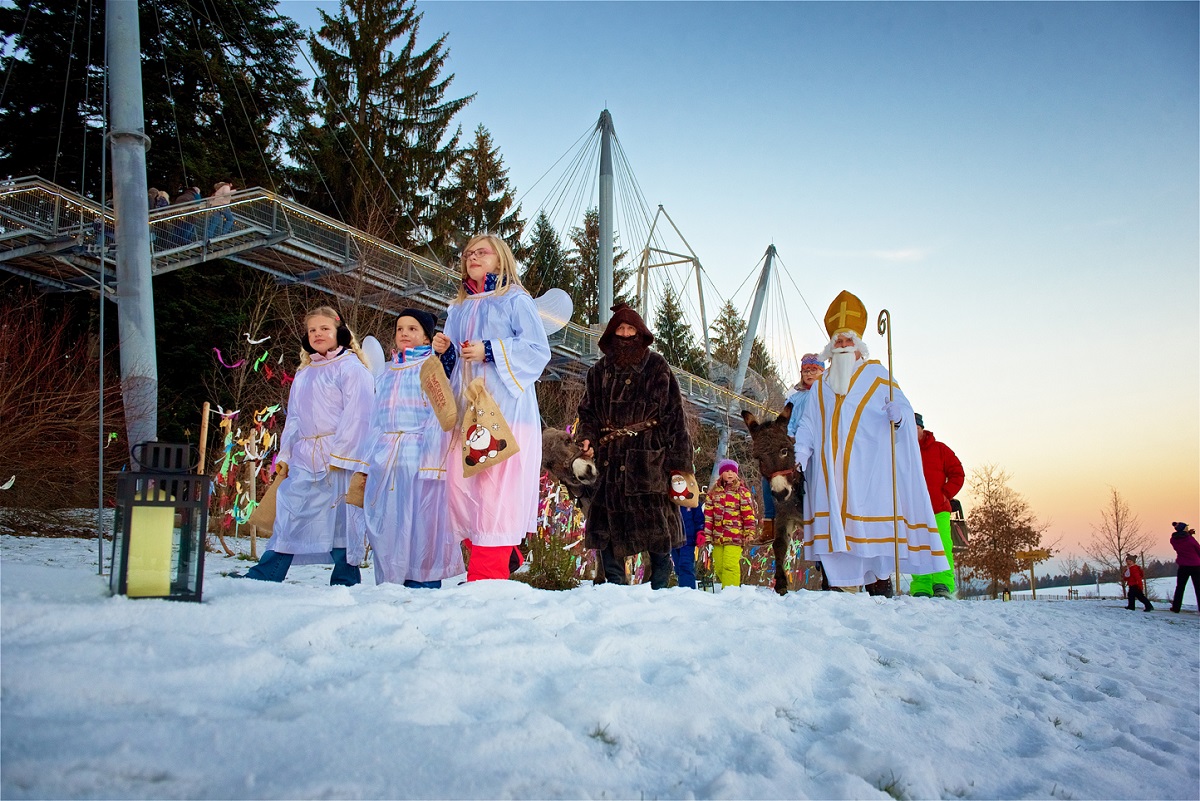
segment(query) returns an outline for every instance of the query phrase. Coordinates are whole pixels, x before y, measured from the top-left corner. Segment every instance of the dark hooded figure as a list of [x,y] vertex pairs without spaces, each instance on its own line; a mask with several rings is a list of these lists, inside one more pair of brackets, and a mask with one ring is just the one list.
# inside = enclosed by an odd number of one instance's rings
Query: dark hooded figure
[[693,472],[692,445],[686,428],[681,393],[665,358],[648,348],[655,339],[640,316],[624,302],[613,307],[613,315],[598,343],[603,356],[587,373],[586,390],[578,411],[579,423],[576,439],[586,452],[593,450],[599,476],[586,525],[585,547],[600,551],[607,582],[625,584],[624,558],[646,551],[650,554],[652,588],[666,588],[671,574],[670,551],[684,542],[679,511],[669,498],[670,475],[674,472]]

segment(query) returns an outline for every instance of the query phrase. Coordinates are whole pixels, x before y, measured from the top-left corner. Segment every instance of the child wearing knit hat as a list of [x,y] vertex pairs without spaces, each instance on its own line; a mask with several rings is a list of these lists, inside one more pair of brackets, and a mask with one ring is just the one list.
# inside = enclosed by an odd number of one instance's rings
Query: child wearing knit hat
[[741,562],[743,542],[754,534],[757,522],[749,489],[741,479],[738,463],[726,458],[718,463],[718,479],[708,494],[705,509],[705,537],[713,546],[713,569],[716,579],[724,586],[741,586]]
[[795,390],[789,398],[787,402],[793,406],[788,425],[788,434],[794,438],[799,423],[810,395],[809,391],[823,374],[825,369],[825,364],[817,353],[808,353],[801,358],[801,380],[794,386]]

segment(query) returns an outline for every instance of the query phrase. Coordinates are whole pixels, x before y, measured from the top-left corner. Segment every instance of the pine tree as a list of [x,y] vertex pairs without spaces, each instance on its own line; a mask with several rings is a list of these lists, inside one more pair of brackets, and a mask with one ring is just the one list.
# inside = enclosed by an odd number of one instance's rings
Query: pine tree
[[520,217],[520,206],[516,205],[514,191],[509,182],[507,169],[485,126],[481,124],[476,129],[474,142],[462,155],[455,167],[453,180],[444,193],[444,202],[450,213],[443,216],[442,222],[449,224],[449,229],[435,233],[435,248],[447,255],[474,234],[488,232],[505,240],[516,253],[520,251],[519,239],[525,223]]
[[716,318],[710,327],[713,335],[711,343],[713,359],[731,367],[736,367],[747,328],[746,321],[730,300],[722,305]]
[[663,300],[656,311],[654,323],[655,349],[672,365],[697,375],[705,376],[703,351],[697,346],[695,334],[687,322],[680,304],[673,290],[668,286],[665,290]]
[[[586,210],[582,226],[573,227],[569,233],[569,238],[575,247],[567,252],[567,260],[572,273],[571,293],[574,304],[573,321],[585,326],[599,323],[598,293],[599,275],[599,213],[597,208]],[[619,247],[619,236],[614,233],[613,254],[613,293],[614,303],[630,302],[627,285],[634,272],[632,268],[623,268],[619,266],[628,254]]]
[[756,336],[753,340],[749,362],[749,367],[763,377],[769,384],[780,382],[776,365],[761,338]]
[[542,210],[534,221],[533,232],[529,242],[523,249],[525,260],[525,270],[521,278],[523,285],[533,296],[540,296],[547,288],[556,287],[572,293],[573,277],[558,235],[546,213]]
[[[278,16],[268,0],[158,0],[139,4],[145,129],[153,144],[147,153],[148,182],[173,194],[186,185],[198,185],[205,194],[217,180],[232,180],[238,188],[256,185],[273,187],[282,173],[284,142],[281,132],[308,113],[302,82],[292,58],[302,34],[294,21]],[[8,77],[0,109],[0,173],[16,175],[38,174],[96,198],[100,193],[105,3],[68,0],[15,0],[0,9],[0,37],[11,44],[0,65]]]
[[450,230],[451,210],[441,201],[460,152],[461,127],[450,131],[453,118],[474,96],[445,99],[454,75],[440,75],[449,55],[444,34],[426,49],[418,51],[417,38],[422,17],[410,0],[342,0],[336,17],[320,10],[323,25],[308,41],[318,75],[312,91],[319,105],[316,120],[305,124],[296,139],[295,155],[300,165],[295,174],[299,200],[409,248],[422,250],[435,232]]

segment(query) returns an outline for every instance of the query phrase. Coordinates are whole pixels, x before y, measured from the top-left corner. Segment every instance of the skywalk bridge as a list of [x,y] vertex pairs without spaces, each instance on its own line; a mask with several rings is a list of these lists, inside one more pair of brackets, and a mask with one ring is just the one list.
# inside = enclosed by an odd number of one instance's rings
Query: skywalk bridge
[[[269,273],[282,285],[299,284],[323,291],[345,302],[396,313],[405,306],[424,306],[439,314],[458,293],[458,275],[433,262],[264,189],[254,188],[234,193],[228,205],[212,208],[204,200],[153,210],[150,215],[152,273],[157,275],[222,258]],[[47,291],[103,291],[106,297],[116,301],[114,214],[90,200],[41,178],[29,177],[0,183],[0,269],[32,280]],[[682,392],[706,424],[728,427],[730,410],[746,408],[760,415],[768,411],[759,401],[739,395],[685,371],[673,368]],[[598,357],[599,332],[571,323],[550,337],[552,355],[544,379],[582,378]]]

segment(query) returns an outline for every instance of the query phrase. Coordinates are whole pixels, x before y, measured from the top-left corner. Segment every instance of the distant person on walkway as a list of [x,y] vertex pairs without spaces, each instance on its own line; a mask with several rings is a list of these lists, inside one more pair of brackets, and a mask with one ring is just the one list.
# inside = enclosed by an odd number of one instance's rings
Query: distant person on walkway
[[232,211],[228,207],[233,190],[231,182],[221,181],[214,184],[214,190],[207,202],[208,207],[214,209],[210,214],[207,226],[207,239],[232,232],[234,225],[234,219]]
[[[924,478],[912,407],[883,364],[869,359],[869,351],[861,338],[868,322],[867,310],[858,297],[843,290],[825,312],[825,325],[831,339],[822,355],[831,359],[830,368],[817,380],[796,429],[794,454],[797,468],[804,472],[805,488],[803,539],[805,560],[820,561],[831,586],[853,592],[863,585],[875,585],[877,594],[889,595],[897,544],[901,571],[920,575],[949,569]],[[895,436],[895,468],[893,472],[891,436]],[[898,542],[895,534],[894,515],[898,523]],[[889,385],[895,398],[889,401]]]
[[948,570],[912,576],[909,593],[915,597],[929,597],[954,598],[956,589],[952,549],[953,545],[951,530],[951,501],[962,488],[965,481],[965,472],[959,459],[949,447],[936,439],[933,433],[925,428],[922,414],[916,413],[914,417],[925,479],[936,521],[941,543],[949,565]]
[[679,512],[670,497],[671,474],[694,472],[692,442],[686,426],[682,396],[677,382],[665,358],[649,348],[655,339],[639,314],[625,303],[612,307],[613,314],[597,344],[603,355],[587,372],[584,396],[578,409],[579,425],[575,435],[586,457],[594,458],[600,474],[586,524],[585,547],[599,551],[607,582],[626,585],[625,558],[644,552],[649,552],[652,590],[667,588],[672,570],[671,552],[685,543]]
[[685,541],[683,545],[672,549],[671,557],[677,579],[678,586],[696,589],[695,565],[697,546],[703,547],[705,521],[704,512],[706,497],[705,491],[701,490],[699,504],[695,507],[680,507],[680,511]]
[[750,490],[741,479],[739,465],[734,460],[726,459],[718,464],[718,477],[708,496],[705,508],[705,521],[704,538],[712,544],[713,570],[715,578],[723,587],[740,586],[741,580],[743,545],[747,540],[753,539],[757,522]]
[[1126,564],[1123,575],[1127,588],[1128,610],[1134,610],[1136,602],[1141,602],[1144,606],[1144,611],[1153,611],[1153,607],[1145,594],[1144,575],[1133,554],[1128,554],[1126,558]]
[[[200,215],[197,214],[179,218],[176,230],[177,240],[170,245],[176,247],[194,242],[197,237],[197,229],[194,220]],[[174,204],[191,204],[201,199],[201,194],[198,187],[186,187],[175,197]]]
[[[335,309],[323,305],[308,313],[301,339],[301,362],[289,393],[286,419],[277,460],[276,513],[271,537],[259,562],[247,572],[245,577],[282,583],[292,564],[333,563],[330,585],[354,586],[362,581],[359,565],[365,555],[365,526],[361,498],[368,465],[368,441],[375,384],[356,339]],[[356,489],[358,503],[348,503],[350,490]]]
[[1173,522],[1174,531],[1170,541],[1176,552],[1177,574],[1177,582],[1170,611],[1177,613],[1181,612],[1184,593],[1188,579],[1191,579],[1196,597],[1198,609],[1200,609],[1200,545],[1195,538],[1195,532],[1185,522]]

